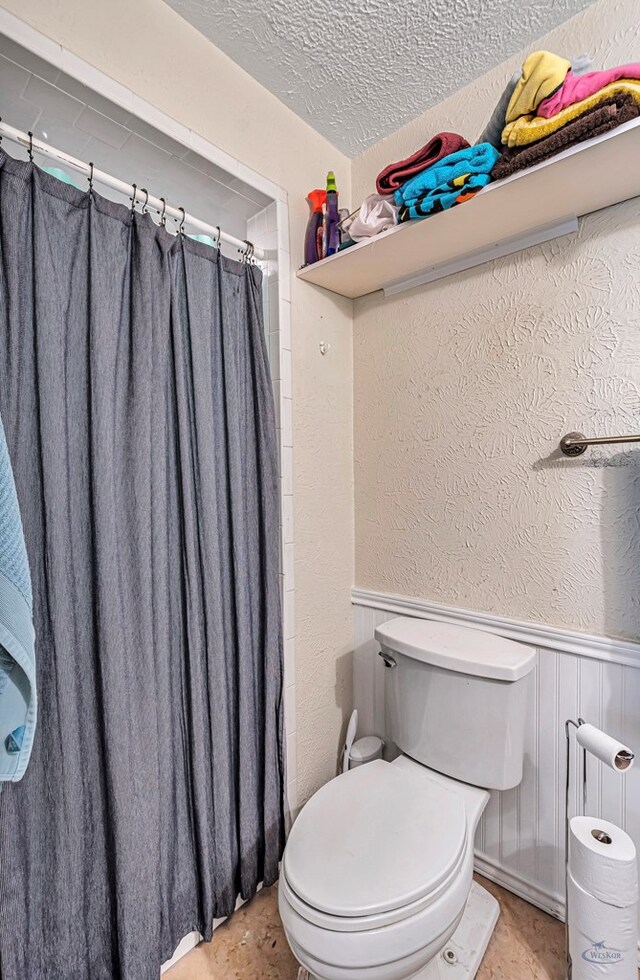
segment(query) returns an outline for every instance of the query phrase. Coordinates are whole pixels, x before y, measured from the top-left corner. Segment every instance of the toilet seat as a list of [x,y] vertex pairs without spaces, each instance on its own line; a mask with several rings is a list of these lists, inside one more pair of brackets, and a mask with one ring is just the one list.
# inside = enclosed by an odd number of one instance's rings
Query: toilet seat
[[464,851],[459,862],[452,874],[438,889],[407,905],[384,913],[355,917],[341,917],[320,911],[302,902],[288,883],[285,872],[281,870],[279,889],[288,905],[305,921],[322,929],[340,933],[361,933],[370,930],[378,930],[386,926],[391,926],[412,918],[442,898],[460,879],[460,871],[464,856]]
[[289,903],[303,919],[339,932],[365,931],[410,917],[438,899],[456,878],[467,847],[467,819],[463,799],[429,776],[424,769],[403,768],[380,760],[343,774],[324,786],[305,806],[291,830],[283,860],[283,884]]

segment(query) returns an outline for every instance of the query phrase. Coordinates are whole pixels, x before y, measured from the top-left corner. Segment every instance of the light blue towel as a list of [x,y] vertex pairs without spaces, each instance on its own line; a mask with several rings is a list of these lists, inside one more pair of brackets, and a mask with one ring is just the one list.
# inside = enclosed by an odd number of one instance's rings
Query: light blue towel
[[399,212],[399,221],[404,222],[410,220],[421,219],[451,208],[468,200],[491,181],[491,174],[468,174],[445,184],[402,207]]
[[15,485],[4,429],[0,420],[0,781],[19,781],[24,774],[30,757],[37,717],[34,630],[32,616],[32,590],[23,531]]
[[443,158],[434,165],[422,171],[402,186],[394,193],[395,203],[400,207],[414,205],[428,194],[456,178],[469,174],[489,174],[500,156],[498,152],[490,143],[482,143],[459,151]]

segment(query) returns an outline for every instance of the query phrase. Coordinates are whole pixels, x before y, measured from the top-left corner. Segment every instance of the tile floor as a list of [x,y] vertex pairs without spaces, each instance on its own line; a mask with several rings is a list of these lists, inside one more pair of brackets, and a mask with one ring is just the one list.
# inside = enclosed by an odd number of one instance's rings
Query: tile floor
[[[237,911],[231,919],[217,930],[211,943],[200,945],[163,976],[163,980],[296,980],[298,967],[288,947],[277,912],[277,887],[262,891],[249,903]],[[497,897],[501,906],[501,915],[476,980],[564,980],[564,929],[560,922],[485,879],[478,878],[480,882]]]

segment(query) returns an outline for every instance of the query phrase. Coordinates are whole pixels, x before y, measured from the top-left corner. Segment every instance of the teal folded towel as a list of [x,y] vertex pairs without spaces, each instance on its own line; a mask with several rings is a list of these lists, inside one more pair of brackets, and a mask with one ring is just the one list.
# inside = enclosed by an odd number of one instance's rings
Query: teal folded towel
[[411,220],[424,218],[467,201],[491,181],[491,172],[500,155],[490,143],[483,143],[466,148],[444,158],[434,165],[422,171],[395,192],[394,199],[399,208],[399,222]]
[[399,221],[404,222],[415,219],[419,219],[443,211],[468,200],[491,181],[491,176],[487,174],[466,174],[446,183],[401,207],[399,211]]
[[499,152],[489,143],[482,143],[463,149],[444,158],[434,165],[419,173],[395,192],[394,197],[397,206],[410,208],[427,195],[456,179],[466,175],[489,174],[500,156]]
[[4,429],[0,420],[0,781],[19,781],[24,774],[30,757],[36,724],[37,710],[34,631],[32,615],[32,589],[23,531],[14,479]]

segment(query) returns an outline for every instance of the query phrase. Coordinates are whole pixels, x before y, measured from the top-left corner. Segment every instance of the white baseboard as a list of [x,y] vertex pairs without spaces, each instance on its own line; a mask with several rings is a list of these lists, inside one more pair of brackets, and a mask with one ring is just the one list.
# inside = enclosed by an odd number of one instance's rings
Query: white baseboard
[[[565,921],[565,901],[563,896],[555,895],[540,888],[480,854],[476,853],[474,860],[475,871],[480,875],[492,881],[536,907],[558,919],[563,922]],[[638,946],[638,966],[640,969],[640,940]]]
[[499,864],[476,852],[474,860],[474,867],[477,873],[492,881],[536,907],[564,922],[565,906],[564,896],[549,892],[535,884],[505,868]]
[[[171,958],[161,965],[161,976],[165,973],[180,960],[195,948],[203,939],[202,935],[197,931],[193,931],[184,937],[176,948]],[[214,932],[221,925],[226,922],[228,917],[223,917],[214,920],[212,928]],[[251,899],[243,899],[238,895],[236,902],[234,912]],[[257,885],[256,894],[263,889],[263,883],[261,882]]]

